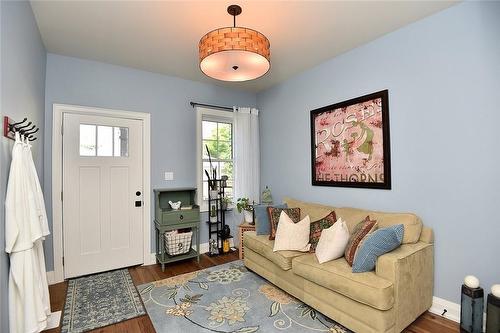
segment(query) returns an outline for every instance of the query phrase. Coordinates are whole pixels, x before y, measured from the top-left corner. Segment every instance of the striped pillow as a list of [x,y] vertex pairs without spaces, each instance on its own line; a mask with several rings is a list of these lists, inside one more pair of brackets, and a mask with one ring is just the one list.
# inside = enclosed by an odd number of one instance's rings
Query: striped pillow
[[393,250],[400,246],[404,235],[404,228],[403,224],[399,224],[377,230],[369,235],[367,235],[360,245],[355,255],[354,262],[352,266],[352,272],[356,273],[372,271],[375,267],[377,258],[380,256]]
[[370,220],[369,216],[367,216],[364,221],[361,222],[356,225],[349,239],[349,241],[345,250],[345,258],[351,267],[352,266],[356,252],[360,244],[364,237],[375,230],[377,226],[377,222],[374,220]]
[[310,223],[310,229],[310,238],[309,236],[311,246],[309,252],[314,253],[316,249],[318,243],[323,229],[330,228],[337,220],[335,211],[331,211],[328,215],[321,219]]

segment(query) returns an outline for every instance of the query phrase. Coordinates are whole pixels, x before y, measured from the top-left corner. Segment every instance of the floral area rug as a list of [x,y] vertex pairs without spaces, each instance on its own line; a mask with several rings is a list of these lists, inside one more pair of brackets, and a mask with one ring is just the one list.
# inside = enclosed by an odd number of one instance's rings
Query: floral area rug
[[146,314],[145,310],[135,286],[127,269],[116,270],[82,277],[69,280],[62,322],[61,333],[74,333],[85,332],[97,328],[120,322],[129,319]]
[[197,332],[236,333],[269,332],[321,332],[350,333],[350,331],[271,284],[261,277],[245,268],[241,260],[203,270],[197,271],[142,285],[138,288],[149,315],[157,332]]

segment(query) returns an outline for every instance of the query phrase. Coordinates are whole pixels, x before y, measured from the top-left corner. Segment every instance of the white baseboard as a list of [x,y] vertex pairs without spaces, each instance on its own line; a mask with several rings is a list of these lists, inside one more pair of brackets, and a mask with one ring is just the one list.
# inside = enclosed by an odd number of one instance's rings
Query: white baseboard
[[[434,296],[432,305],[428,312],[430,312],[456,322],[460,322],[460,305],[456,303]],[[444,310],[447,312],[443,314]]]
[[144,261],[143,265],[151,265],[156,264],[156,253],[150,253],[150,254],[149,258],[146,258],[145,263]]
[[[428,312],[441,316],[444,318],[451,320],[455,322],[460,323],[460,304],[456,303],[434,296],[432,305]],[[486,329],[486,313],[483,314],[483,331],[487,330]],[[443,315],[444,310],[447,312]]]
[[60,322],[62,313],[62,311],[55,311],[57,312],[52,312],[49,317],[47,323],[45,330],[51,329],[59,327]]

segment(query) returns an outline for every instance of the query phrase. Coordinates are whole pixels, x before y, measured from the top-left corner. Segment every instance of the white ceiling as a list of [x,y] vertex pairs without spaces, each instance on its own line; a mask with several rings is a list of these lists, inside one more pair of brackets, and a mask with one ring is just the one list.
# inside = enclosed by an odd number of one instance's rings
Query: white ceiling
[[[265,89],[324,61],[399,28],[450,6],[456,2],[449,1],[237,1],[73,1],[32,1],[31,3],[43,40],[48,52],[100,61],[188,79],[219,84],[254,91]],[[207,32],[216,28],[232,25],[232,17],[227,14],[226,7],[233,3],[241,4],[243,12],[237,19],[237,25],[249,27],[264,33],[271,41],[271,70],[263,78],[243,83],[224,83],[205,77],[198,68],[198,41]]]

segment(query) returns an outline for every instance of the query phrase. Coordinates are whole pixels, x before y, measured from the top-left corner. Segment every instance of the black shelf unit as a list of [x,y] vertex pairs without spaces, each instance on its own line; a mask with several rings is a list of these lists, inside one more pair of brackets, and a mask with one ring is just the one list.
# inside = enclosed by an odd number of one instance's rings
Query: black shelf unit
[[[215,179],[210,182],[215,182],[215,186],[217,190],[208,190],[208,221],[206,221],[209,228],[209,243],[213,238],[216,242],[219,254],[225,254],[223,251],[223,244],[224,240],[233,238],[232,234],[224,238],[222,234],[224,226],[226,225],[226,218],[227,204],[225,209],[223,204],[226,193],[226,180],[219,179]],[[215,214],[216,221],[211,221],[211,216]],[[217,195],[213,198],[213,192],[216,191]],[[214,255],[209,252],[207,253],[212,256]]]

